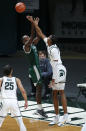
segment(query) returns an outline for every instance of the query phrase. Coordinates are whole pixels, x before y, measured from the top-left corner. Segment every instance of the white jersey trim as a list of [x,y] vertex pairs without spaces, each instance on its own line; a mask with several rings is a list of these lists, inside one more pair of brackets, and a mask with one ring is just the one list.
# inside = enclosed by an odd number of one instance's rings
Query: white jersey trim
[[23,45],[23,49],[26,54],[29,54],[31,52],[31,48],[30,51],[26,52],[28,51],[25,51],[25,45]]

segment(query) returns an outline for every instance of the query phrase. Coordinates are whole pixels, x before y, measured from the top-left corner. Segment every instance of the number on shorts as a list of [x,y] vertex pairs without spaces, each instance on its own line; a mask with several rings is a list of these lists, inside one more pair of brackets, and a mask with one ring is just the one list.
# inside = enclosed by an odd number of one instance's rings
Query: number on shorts
[[14,88],[14,82],[5,82],[5,90],[13,90]]

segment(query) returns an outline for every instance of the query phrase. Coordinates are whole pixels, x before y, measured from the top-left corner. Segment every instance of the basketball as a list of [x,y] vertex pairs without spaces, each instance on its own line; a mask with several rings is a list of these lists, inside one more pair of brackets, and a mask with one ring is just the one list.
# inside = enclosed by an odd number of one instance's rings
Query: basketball
[[20,2],[16,4],[15,7],[16,12],[21,13],[23,13],[25,11],[26,7],[26,5],[22,2]]

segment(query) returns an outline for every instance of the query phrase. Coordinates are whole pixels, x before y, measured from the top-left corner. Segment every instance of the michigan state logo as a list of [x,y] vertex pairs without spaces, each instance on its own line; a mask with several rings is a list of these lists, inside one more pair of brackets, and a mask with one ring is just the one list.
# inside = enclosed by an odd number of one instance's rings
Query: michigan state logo
[[65,75],[65,71],[63,70],[59,70],[60,74],[60,78],[61,77]]

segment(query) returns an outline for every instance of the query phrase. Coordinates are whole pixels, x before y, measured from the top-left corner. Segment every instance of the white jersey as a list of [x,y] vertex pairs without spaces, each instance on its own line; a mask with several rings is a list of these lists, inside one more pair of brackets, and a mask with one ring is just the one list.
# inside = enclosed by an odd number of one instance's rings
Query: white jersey
[[44,42],[46,43],[48,53],[50,60],[52,66],[53,64],[54,63],[52,62],[57,61],[57,64],[62,64],[60,53],[60,51],[56,44],[54,45],[48,46],[47,39],[48,38],[44,38]]
[[48,37],[44,38],[44,42],[46,43],[48,53],[50,60],[51,66],[52,64],[53,74],[52,79],[55,79],[55,83],[61,82],[65,82],[66,80],[66,70],[64,66],[62,64],[60,53],[60,51],[57,45],[56,44],[54,45],[48,46],[48,42],[47,44],[48,38],[46,38]]
[[17,98],[16,93],[17,88],[16,79],[15,77],[10,77],[12,78],[4,76],[2,79],[1,93],[2,98],[5,99],[13,99]]

